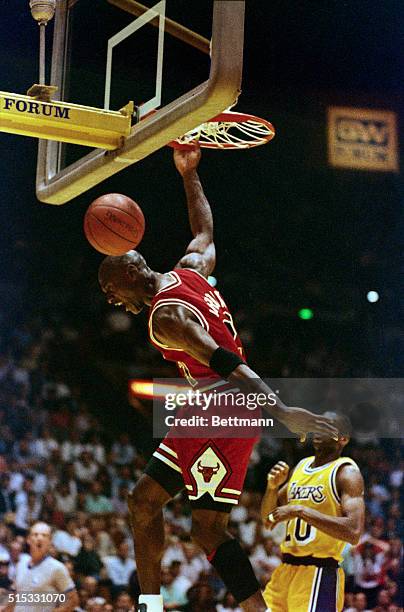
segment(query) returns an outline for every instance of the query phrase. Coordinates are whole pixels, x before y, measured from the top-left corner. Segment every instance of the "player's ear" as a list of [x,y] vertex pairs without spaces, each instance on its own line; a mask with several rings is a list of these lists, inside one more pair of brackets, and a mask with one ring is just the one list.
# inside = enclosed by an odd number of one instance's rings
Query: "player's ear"
[[339,436],[339,442],[342,447],[344,447],[348,444],[350,440],[349,436],[344,435],[340,435],[342,436]]
[[126,267],[126,275],[132,280],[134,280],[136,278],[138,270],[137,269],[136,265],[132,263],[129,263]]

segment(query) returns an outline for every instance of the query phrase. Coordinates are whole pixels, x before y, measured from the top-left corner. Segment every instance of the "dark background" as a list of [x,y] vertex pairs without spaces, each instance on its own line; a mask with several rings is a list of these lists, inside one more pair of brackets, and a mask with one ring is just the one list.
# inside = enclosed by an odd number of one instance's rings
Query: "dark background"
[[[404,20],[402,2],[392,0],[297,2],[248,0],[246,14],[245,53],[242,93],[237,108],[270,119],[278,131],[273,143],[245,152],[205,152],[199,171],[213,209],[218,257],[217,270],[218,286],[233,307],[255,322],[255,337],[265,375],[273,373],[265,352],[276,334],[297,340],[303,348],[317,339],[342,348],[361,375],[392,376],[402,371],[402,313],[399,305],[402,243],[404,227],[401,174],[338,170],[328,167],[326,145],[326,109],[331,104],[400,111],[403,100],[403,72],[399,42]],[[96,280],[97,268],[102,258],[86,243],[82,230],[83,215],[90,202],[100,194],[117,191],[132,196],[145,211],[147,231],[140,249],[155,270],[169,270],[182,254],[190,237],[181,182],[173,167],[170,149],[163,149],[60,208],[37,202],[34,193],[37,142],[33,139],[1,133],[0,137],[1,269],[3,320],[18,319],[28,312],[43,312],[97,325],[104,312]],[[106,37],[130,21],[127,16],[101,2],[80,1],[80,15],[75,18],[70,101],[101,105],[104,76]],[[30,16],[27,1],[4,0],[0,8],[1,46],[1,90],[24,93],[37,78],[38,28]],[[140,54],[132,58],[130,49],[123,47],[118,54],[114,90],[116,107],[147,94],[144,70],[156,44],[156,30],[146,26],[140,35]],[[164,80],[166,101],[208,78],[208,58],[167,36]],[[209,37],[212,2],[168,0],[167,15]],[[300,321],[296,314],[301,307],[312,307],[315,315],[311,321]],[[372,289],[381,293],[378,304],[368,304],[365,293]],[[67,158],[75,158],[78,148],[70,147]],[[48,27],[48,54],[49,58],[52,25]]]

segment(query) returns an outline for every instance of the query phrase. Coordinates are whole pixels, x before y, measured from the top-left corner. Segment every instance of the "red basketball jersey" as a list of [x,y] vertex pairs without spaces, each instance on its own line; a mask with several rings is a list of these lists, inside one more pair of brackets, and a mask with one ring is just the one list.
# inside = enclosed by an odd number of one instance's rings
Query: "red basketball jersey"
[[166,360],[173,361],[177,363],[181,376],[191,379],[206,378],[217,378],[218,374],[179,348],[164,345],[153,335],[153,315],[160,307],[168,305],[179,305],[189,310],[220,347],[224,348],[238,355],[245,360],[242,344],[235,328],[231,314],[225,302],[219,292],[209,284],[206,278],[193,269],[187,269],[177,268],[169,273],[172,279],[171,283],[159,291],[154,297],[151,304],[148,323],[149,331],[149,337],[153,345],[159,349]]

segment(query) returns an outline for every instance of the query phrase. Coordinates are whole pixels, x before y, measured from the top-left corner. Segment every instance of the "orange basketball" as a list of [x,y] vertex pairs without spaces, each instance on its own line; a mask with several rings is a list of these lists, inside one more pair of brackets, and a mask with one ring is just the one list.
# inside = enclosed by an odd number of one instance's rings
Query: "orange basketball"
[[125,195],[113,193],[108,193],[94,200],[87,210],[84,219],[84,232],[89,243],[99,252],[108,255],[119,256],[136,247],[143,238],[145,227],[145,220],[142,210],[135,201]]

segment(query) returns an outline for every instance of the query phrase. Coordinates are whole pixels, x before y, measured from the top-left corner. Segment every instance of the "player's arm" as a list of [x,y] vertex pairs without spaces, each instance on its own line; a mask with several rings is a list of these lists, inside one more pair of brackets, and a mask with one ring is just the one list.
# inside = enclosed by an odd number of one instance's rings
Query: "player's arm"
[[322,416],[314,414],[302,408],[286,406],[266,384],[236,355],[220,347],[211,336],[197,321],[189,310],[180,306],[163,306],[156,311],[153,316],[153,331],[156,338],[162,343],[173,348],[182,350],[213,370],[239,388],[242,392],[259,394],[264,393],[271,398],[264,407],[269,413],[302,439],[310,432],[316,432],[336,436],[338,432],[328,419]]
[[333,537],[355,545],[359,542],[360,536],[363,530],[365,509],[364,502],[364,482],[359,469],[351,465],[344,465],[338,471],[336,482],[341,501],[342,517],[330,516],[303,505],[295,505],[291,504],[279,507],[271,514],[273,519],[271,523],[274,527],[278,522],[290,520],[291,518],[298,517],[323,532]]
[[285,462],[281,461],[273,466],[268,474],[266,490],[261,503],[261,520],[267,528],[271,525],[267,518],[278,506],[286,504],[287,500],[287,483],[289,476],[289,467]]
[[186,254],[181,258],[176,267],[185,268],[191,268],[196,270],[206,277],[212,272],[215,266],[215,246],[213,240],[213,222],[211,209],[203,190],[197,171],[201,155],[200,148],[196,147],[191,150],[174,150],[174,161],[177,169],[182,177],[187,201],[189,219],[193,238],[186,250]]

